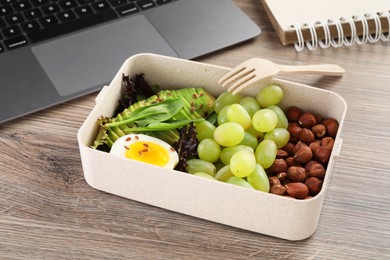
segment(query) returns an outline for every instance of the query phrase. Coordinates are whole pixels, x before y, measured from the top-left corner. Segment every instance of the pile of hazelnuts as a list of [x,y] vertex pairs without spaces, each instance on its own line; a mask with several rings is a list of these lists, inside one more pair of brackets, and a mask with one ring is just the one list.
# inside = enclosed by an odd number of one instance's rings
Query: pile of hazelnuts
[[290,134],[290,139],[287,145],[278,150],[275,161],[271,167],[267,169],[270,185],[270,193],[298,199],[308,199],[318,194],[321,190],[327,167],[339,125],[338,121],[333,118],[324,118],[320,115],[304,111],[298,107],[294,106],[288,108],[285,114],[289,122],[288,126],[288,130]]

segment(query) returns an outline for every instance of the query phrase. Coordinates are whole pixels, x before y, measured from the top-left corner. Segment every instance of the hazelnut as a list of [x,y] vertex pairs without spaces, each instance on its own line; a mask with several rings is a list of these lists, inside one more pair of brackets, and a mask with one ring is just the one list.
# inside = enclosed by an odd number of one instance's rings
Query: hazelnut
[[312,150],[307,146],[301,146],[294,154],[294,159],[297,163],[301,164],[305,164],[311,160],[313,156]]
[[305,169],[305,168],[298,166],[292,166],[288,168],[287,173],[287,178],[292,181],[295,182],[303,182],[305,181],[307,177],[307,173]]
[[315,125],[317,124],[316,119],[313,113],[308,112],[304,112],[300,117],[298,121],[301,126],[305,128],[311,128]]
[[289,121],[293,122],[297,122],[302,114],[304,112],[301,109],[295,106],[291,106],[293,107],[289,107],[286,112],[286,116],[288,120]]
[[288,167],[294,166],[298,166],[301,165],[297,162],[296,162],[294,157],[292,156],[285,159],[286,164],[287,162]]
[[328,150],[332,150],[334,145],[335,140],[331,137],[324,137],[321,141],[321,146],[324,146],[328,148]]
[[304,128],[300,131],[299,136],[299,140],[309,145],[309,144],[315,140],[315,137],[312,131],[306,128]]
[[308,173],[310,171],[311,167],[315,164],[321,164],[317,161],[313,160],[309,161],[305,166],[305,169]]
[[315,177],[310,177],[305,181],[305,185],[308,187],[309,191],[309,194],[313,196],[317,195],[321,190],[322,186],[322,181]]
[[268,169],[271,173],[276,174],[283,172],[285,172],[287,170],[288,166],[284,159],[275,159],[274,163],[273,163],[269,169]]
[[315,156],[316,151],[321,145],[321,141],[319,140],[315,140],[315,141],[309,144],[309,148],[311,149],[313,155]]
[[305,143],[301,141],[298,141],[295,145],[293,149],[293,154],[295,154],[300,148],[304,146],[308,147],[309,146]]
[[300,122],[290,122],[289,120],[288,125],[289,126],[297,126],[301,127],[302,126],[298,123]]
[[270,191],[270,193],[283,196],[286,192],[286,188],[280,184],[276,184],[276,185],[271,186]]
[[302,127],[301,127],[297,124],[291,124],[290,122],[287,129],[290,134],[290,142],[296,143],[299,139],[300,132],[302,131]]
[[278,149],[277,151],[276,158],[280,159],[284,159],[288,157],[289,157],[289,153],[286,151],[282,149]]
[[335,138],[336,135],[339,127],[338,121],[336,119],[332,118],[328,118],[323,121],[323,125],[327,128],[326,129],[329,136]]
[[269,180],[270,187],[271,187],[278,184],[280,185],[281,184],[280,180],[276,177],[274,176],[272,176],[268,178]]
[[280,183],[283,183],[287,178],[287,173],[285,172],[280,172],[282,173],[279,173],[275,176],[279,179]]
[[315,114],[315,116],[317,124],[321,124],[324,118],[319,114]]
[[316,153],[315,158],[323,164],[327,164],[329,160],[331,152],[326,146],[320,146],[316,151]]
[[312,130],[313,133],[316,138],[321,138],[326,135],[327,131],[326,127],[322,124],[318,124],[314,126],[313,126],[311,130]]
[[322,164],[318,163],[314,163],[307,171],[308,177],[315,177],[321,180],[323,180],[325,176],[326,171],[325,168]]
[[303,199],[307,197],[309,195],[309,191],[308,187],[304,184],[299,182],[293,182],[285,185],[287,194],[295,198],[299,199]]
[[295,145],[292,143],[290,142],[286,144],[282,149],[287,152],[287,153],[291,155],[293,154],[293,150]]

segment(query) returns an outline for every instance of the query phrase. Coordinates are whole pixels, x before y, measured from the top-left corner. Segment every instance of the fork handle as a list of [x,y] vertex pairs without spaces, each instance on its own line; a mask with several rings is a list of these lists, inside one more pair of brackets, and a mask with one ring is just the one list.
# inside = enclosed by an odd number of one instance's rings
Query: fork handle
[[342,76],[345,72],[345,70],[341,67],[337,65],[333,64],[321,64],[317,65],[291,65],[293,66],[287,65],[278,65],[281,70],[278,74],[289,74],[294,73],[305,74],[305,73],[321,75],[336,76]]

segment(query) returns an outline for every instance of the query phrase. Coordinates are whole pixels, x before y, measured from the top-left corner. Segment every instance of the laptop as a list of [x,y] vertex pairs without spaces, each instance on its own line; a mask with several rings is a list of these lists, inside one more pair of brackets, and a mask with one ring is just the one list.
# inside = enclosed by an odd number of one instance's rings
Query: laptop
[[8,121],[99,90],[111,80],[126,58],[138,53],[152,53],[188,59],[192,59],[258,36],[261,32],[260,28],[230,0],[137,0],[59,0],[0,0],[0,123]]

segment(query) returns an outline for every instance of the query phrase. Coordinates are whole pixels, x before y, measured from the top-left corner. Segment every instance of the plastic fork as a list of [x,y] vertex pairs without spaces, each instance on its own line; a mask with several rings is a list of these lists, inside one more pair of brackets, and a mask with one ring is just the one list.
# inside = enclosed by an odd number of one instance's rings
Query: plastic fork
[[228,87],[228,90],[234,94],[238,93],[252,84],[267,81],[274,76],[280,74],[280,75],[291,74],[312,74],[332,76],[342,76],[345,71],[343,68],[337,65],[333,64],[305,65],[281,65],[265,59],[257,58],[252,58],[242,63],[223,76],[218,82],[223,87]]

